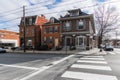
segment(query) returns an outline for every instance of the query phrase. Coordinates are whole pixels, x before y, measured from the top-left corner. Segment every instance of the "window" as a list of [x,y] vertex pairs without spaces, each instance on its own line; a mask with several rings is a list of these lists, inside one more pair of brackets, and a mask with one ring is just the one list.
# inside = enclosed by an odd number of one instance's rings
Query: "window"
[[72,11],[70,14],[70,16],[78,16],[79,15],[79,11]]
[[53,27],[50,27],[49,30],[50,33],[53,33]]
[[32,29],[32,35],[34,35],[34,29]]
[[58,32],[58,26],[55,26],[54,28],[54,32]]
[[29,29],[27,28],[26,30],[26,34],[28,34],[29,33]]
[[47,31],[46,27],[45,29],[44,27],[44,33],[48,32]]
[[76,29],[78,30],[86,28],[85,27],[85,20],[77,20],[76,23]]
[[54,18],[51,18],[50,22],[53,23],[54,23]]
[[49,43],[52,44],[53,44],[53,37],[50,36],[49,39]]
[[46,43],[46,37],[44,37],[44,43]]
[[23,33],[24,31],[23,27],[22,29],[21,27],[20,33]]
[[25,21],[26,25],[29,25],[29,19],[28,18],[24,19],[27,21]]
[[32,24],[35,24],[36,17],[33,17],[32,20]]
[[29,25],[32,25],[32,18],[29,18]]
[[66,31],[70,31],[72,29],[71,25],[71,21],[66,21],[68,22],[63,22],[63,29]]

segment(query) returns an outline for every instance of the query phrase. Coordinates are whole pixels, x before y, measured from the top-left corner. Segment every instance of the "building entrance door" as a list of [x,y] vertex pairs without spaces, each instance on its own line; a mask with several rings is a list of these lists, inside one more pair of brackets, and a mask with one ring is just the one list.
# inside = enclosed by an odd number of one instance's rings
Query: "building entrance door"
[[76,39],[76,48],[79,49],[85,49],[85,37],[83,36],[77,36]]
[[58,38],[55,38],[55,47],[58,47]]
[[66,46],[70,46],[71,44],[71,38],[70,37],[66,37],[66,42],[65,40]]

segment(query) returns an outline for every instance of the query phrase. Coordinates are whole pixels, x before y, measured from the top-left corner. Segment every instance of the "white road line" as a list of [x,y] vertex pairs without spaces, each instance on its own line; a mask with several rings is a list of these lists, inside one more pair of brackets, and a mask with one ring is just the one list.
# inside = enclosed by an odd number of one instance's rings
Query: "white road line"
[[14,65],[10,65],[4,64],[0,64],[2,66],[13,67],[18,68],[29,69],[34,70],[38,70],[40,68],[30,67],[22,66]]
[[29,79],[34,76],[50,68],[60,63],[61,62],[66,60],[76,55],[71,55],[69,56],[68,56],[60,60],[52,62],[53,65],[49,66],[44,66],[42,67],[37,71],[36,72],[29,75],[18,80],[25,80]]
[[85,69],[89,69],[102,70],[107,70],[111,71],[112,69],[108,66],[102,66],[94,65],[90,65],[78,64],[74,64],[70,67],[75,68],[80,68]]
[[107,52],[110,54],[115,55],[117,53],[111,52]]
[[55,65],[68,59],[71,57],[75,56],[74,55],[70,55],[70,56],[64,58],[60,60],[52,62],[52,64],[54,64]]
[[84,80],[118,80],[116,76],[107,75],[99,74],[87,73],[81,72],[77,72],[67,71],[60,77],[70,78]]
[[92,58],[103,58],[103,56],[85,56],[83,57]]
[[37,71],[21,79],[18,80],[25,80],[29,79],[34,76],[44,71],[49,68],[50,68],[50,66],[46,67],[45,65],[44,67],[42,67]]
[[106,60],[103,58],[92,58],[82,57],[84,58],[79,58],[82,59],[93,60]]
[[76,62],[88,63],[93,63],[97,64],[95,63],[100,64],[107,64],[107,62],[105,61],[96,61],[84,60],[79,60]]

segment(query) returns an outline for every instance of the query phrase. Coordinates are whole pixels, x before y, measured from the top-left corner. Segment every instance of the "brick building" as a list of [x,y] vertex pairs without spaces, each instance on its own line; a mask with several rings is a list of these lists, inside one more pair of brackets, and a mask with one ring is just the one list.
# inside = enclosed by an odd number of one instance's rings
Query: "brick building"
[[0,30],[0,47],[6,48],[11,47],[19,47],[20,46],[19,41],[20,43],[19,38],[19,33],[17,32],[10,31],[4,30]]
[[57,18],[51,17],[49,21],[50,22],[45,23],[42,27],[43,27],[41,33],[42,31],[42,36],[41,40],[42,38],[41,43],[44,44],[42,45],[47,44],[49,48],[54,48],[55,50],[55,48],[60,46],[60,24],[59,20],[55,19]]
[[61,38],[62,44],[61,44],[62,46],[70,48],[72,46],[76,47],[76,49],[89,49],[95,45],[94,43],[94,39],[92,38],[94,38],[95,30],[93,16],[92,14],[87,14],[83,12],[79,9],[75,9],[74,10],[70,10],[69,9],[68,14],[66,14],[63,18],[62,15],[60,19],[61,25]]
[[[34,47],[36,50],[41,44],[41,33],[42,25],[47,22],[49,21],[44,17],[46,16],[43,15],[39,16],[35,15],[36,16],[29,16],[25,17],[25,21],[26,27],[25,32],[25,36],[26,40],[25,38],[26,42],[25,40],[26,44],[26,47],[30,48],[28,47]],[[23,47],[24,43],[24,20],[22,17],[21,20],[19,27],[20,37],[20,46]]]

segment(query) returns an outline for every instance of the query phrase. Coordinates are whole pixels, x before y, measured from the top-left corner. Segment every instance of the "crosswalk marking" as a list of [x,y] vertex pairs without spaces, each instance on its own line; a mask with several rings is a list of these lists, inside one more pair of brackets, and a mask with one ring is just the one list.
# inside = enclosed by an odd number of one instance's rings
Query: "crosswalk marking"
[[107,64],[107,62],[105,61],[92,61],[88,60],[90,61],[84,60],[79,60],[76,62],[88,63],[92,63],[103,64]]
[[111,52],[107,52],[110,54],[115,55],[117,53]]
[[[112,71],[111,67],[107,66],[107,60],[106,62],[103,56],[83,56],[85,57],[78,59],[80,60],[75,61],[78,62],[74,64],[69,68],[74,68],[74,69],[70,69],[73,71],[70,71],[68,70],[61,75],[62,78],[68,78],[74,80],[74,79],[77,80],[75,79],[86,80],[118,80],[116,76],[110,75],[106,74],[108,75],[104,75],[102,72],[102,74],[98,73],[100,74],[94,73],[98,71],[97,70],[107,71],[111,72]],[[84,70],[85,69],[88,69],[92,71],[87,72],[87,70],[85,70],[85,73]],[[79,70],[83,69],[82,72]],[[74,71],[75,68],[77,70],[75,71]],[[86,64],[83,64],[84,63]]]
[[90,69],[103,70],[107,70],[111,71],[111,68],[108,66],[103,66],[91,65],[78,64],[74,64],[70,67],[75,68],[77,68]]
[[92,58],[82,57],[84,58],[79,58],[82,59],[93,60],[106,60],[103,58]]
[[108,75],[98,74],[89,73],[79,72],[67,71],[60,77],[71,78],[76,79],[89,80],[117,80],[116,76],[112,76]]

